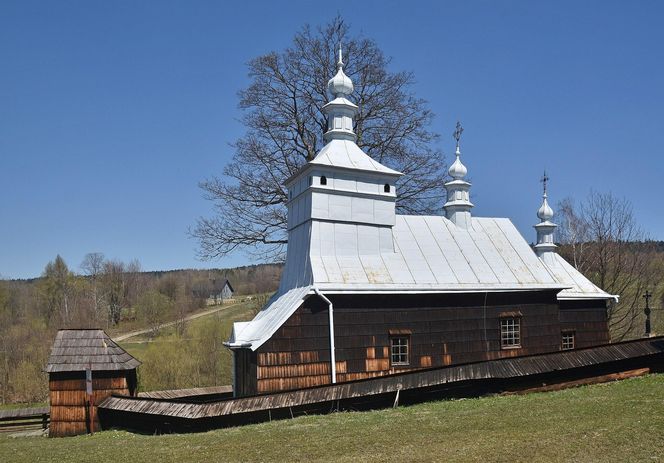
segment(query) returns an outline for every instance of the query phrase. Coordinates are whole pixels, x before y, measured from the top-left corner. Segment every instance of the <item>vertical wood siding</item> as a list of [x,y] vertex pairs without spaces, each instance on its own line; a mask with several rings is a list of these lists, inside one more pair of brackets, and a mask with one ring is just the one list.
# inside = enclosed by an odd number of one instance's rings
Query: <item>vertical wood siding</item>
[[[84,434],[88,431],[88,413],[86,405],[87,400],[85,376],[85,372],[70,372],[66,373],[50,373],[49,379],[50,420],[49,437],[60,437]],[[113,394],[130,395],[135,394],[135,370],[114,372],[93,372],[93,399],[95,404],[99,404],[106,398]],[[93,409],[94,419],[92,431],[97,431],[101,429],[95,405]]]

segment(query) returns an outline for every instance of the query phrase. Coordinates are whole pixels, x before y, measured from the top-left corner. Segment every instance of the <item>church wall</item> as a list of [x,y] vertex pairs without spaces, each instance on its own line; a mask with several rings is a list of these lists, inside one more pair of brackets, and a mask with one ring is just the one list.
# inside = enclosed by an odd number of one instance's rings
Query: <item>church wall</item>
[[[597,309],[571,308],[563,314],[553,292],[522,292],[481,294],[443,295],[328,295],[334,304],[337,381],[341,382],[406,371],[506,357],[556,351],[561,350],[561,332],[563,328],[576,331],[577,347],[606,343],[608,339]],[[330,384],[328,308],[318,297],[310,297],[272,337],[257,350],[256,391],[260,393]],[[521,321],[521,348],[500,349],[500,316],[518,316]],[[409,337],[409,366],[390,366],[390,335]]]
[[234,358],[233,359],[233,378],[234,396],[240,396],[255,395],[257,392],[257,368],[256,353],[248,348],[241,348],[233,351]]
[[561,325],[561,331],[575,332],[576,348],[588,347],[601,344],[609,343],[610,341],[608,326],[608,317],[606,305],[606,301],[602,300],[581,300],[577,301],[561,301],[560,319]]

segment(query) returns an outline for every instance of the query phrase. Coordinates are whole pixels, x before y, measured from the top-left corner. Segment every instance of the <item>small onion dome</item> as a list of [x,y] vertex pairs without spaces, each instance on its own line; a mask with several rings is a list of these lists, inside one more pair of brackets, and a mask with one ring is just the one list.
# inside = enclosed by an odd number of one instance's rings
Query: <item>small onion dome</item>
[[467,172],[467,168],[464,166],[460,160],[460,151],[457,145],[456,152],[456,159],[449,169],[448,172],[450,176],[457,180],[462,179],[466,176]]
[[337,73],[328,83],[328,89],[332,95],[336,97],[349,95],[353,92],[354,88],[352,81],[343,71],[343,67],[342,52],[340,47],[339,52],[339,58],[337,64]]
[[543,196],[543,202],[537,213],[538,218],[544,221],[549,221],[553,218],[554,214],[552,208],[548,205],[546,192]]

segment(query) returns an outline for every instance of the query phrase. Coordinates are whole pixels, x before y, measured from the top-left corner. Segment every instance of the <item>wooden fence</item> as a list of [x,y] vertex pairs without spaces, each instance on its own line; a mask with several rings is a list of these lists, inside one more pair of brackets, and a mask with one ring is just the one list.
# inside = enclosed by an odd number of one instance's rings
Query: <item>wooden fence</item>
[[49,422],[49,407],[41,407],[39,408],[33,408],[0,410],[0,432],[12,432],[36,430],[42,429],[43,430],[47,429]]

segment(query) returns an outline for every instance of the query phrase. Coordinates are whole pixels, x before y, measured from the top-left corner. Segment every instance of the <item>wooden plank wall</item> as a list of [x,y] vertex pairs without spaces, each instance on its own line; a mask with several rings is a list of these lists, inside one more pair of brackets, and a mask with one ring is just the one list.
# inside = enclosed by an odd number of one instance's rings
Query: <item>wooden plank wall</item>
[[234,394],[237,396],[253,395],[257,393],[257,362],[256,360],[257,354],[247,347],[242,349],[237,349],[233,351],[234,357]]
[[[87,400],[85,376],[85,372],[73,372],[69,373],[52,373],[49,377],[50,421],[49,437],[60,437],[77,435],[87,433],[89,428],[86,404]],[[94,404],[98,404],[112,394],[131,395],[131,379],[125,370],[120,372],[104,373],[93,372],[93,396]],[[94,421],[92,430],[97,431],[101,429],[95,407],[93,409]]]
[[560,314],[561,330],[566,331],[573,331],[575,335],[576,348],[589,347],[597,345],[609,343],[610,339],[608,325],[608,317],[606,305],[606,301],[600,300],[590,300],[586,301],[561,301],[560,306]]
[[[530,292],[451,295],[329,295],[335,306],[335,333],[337,380],[342,382],[419,369],[507,357],[557,351],[561,349],[561,329],[575,329],[578,347],[608,343],[605,310],[603,323],[600,309],[573,308],[562,314],[554,292]],[[257,352],[255,371],[239,368],[235,377],[256,378],[255,394],[330,384],[329,336],[327,306],[315,297],[310,297],[291,317]],[[507,314],[521,315],[521,349],[500,349],[500,317]],[[410,333],[410,365],[393,367],[389,360],[390,329]]]

